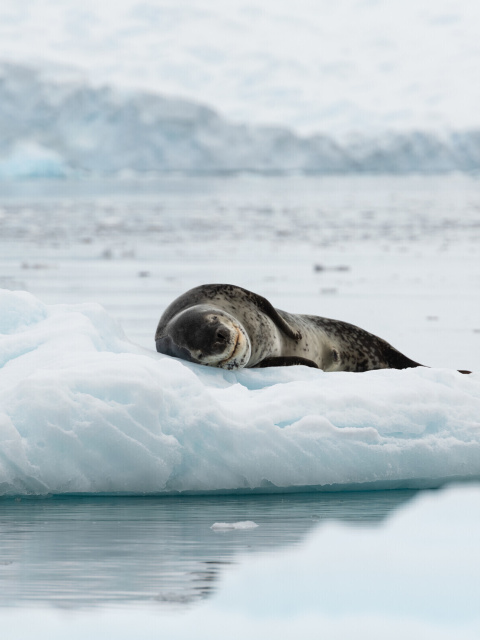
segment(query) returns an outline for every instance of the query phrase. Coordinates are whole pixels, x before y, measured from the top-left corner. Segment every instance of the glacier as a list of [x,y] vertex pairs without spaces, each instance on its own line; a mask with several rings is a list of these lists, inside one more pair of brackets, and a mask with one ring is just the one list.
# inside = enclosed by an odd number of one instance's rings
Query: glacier
[[106,84],[97,86],[76,75],[58,78],[34,66],[3,62],[0,66],[0,178],[100,176],[178,172],[190,174],[252,172],[280,174],[296,172],[321,174],[356,173],[403,174],[416,173],[477,172],[480,168],[480,128],[430,130],[414,128],[397,131],[386,128],[379,132],[357,131],[341,137],[326,133],[302,135],[287,127],[246,124],[230,122],[212,108],[202,103],[147,91],[121,88]]
[[231,372],[196,365],[157,354],[152,350],[138,346],[126,338],[120,325],[97,303],[47,305],[27,292],[0,290],[0,496],[85,493],[142,494],[407,488],[438,487],[449,481],[480,479],[480,374],[462,375],[453,370],[420,368],[401,371],[385,370],[362,374],[340,373],[330,374],[300,366]]

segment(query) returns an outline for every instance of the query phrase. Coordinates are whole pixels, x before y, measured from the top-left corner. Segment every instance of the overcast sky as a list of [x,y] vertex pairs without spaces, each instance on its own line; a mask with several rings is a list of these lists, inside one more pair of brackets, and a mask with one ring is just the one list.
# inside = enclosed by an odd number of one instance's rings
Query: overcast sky
[[322,131],[340,134],[351,130],[471,128],[480,126],[480,1],[474,0],[265,0],[256,2],[245,0],[143,0],[22,0],[2,0],[0,7],[0,58],[11,61],[72,65],[83,70],[88,81],[145,88],[199,100],[214,107],[229,118],[238,121],[285,124],[301,132]]

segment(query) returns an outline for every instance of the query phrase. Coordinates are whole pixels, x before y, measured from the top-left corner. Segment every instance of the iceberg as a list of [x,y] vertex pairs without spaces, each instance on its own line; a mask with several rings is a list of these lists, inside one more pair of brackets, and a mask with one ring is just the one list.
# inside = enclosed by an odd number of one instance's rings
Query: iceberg
[[34,142],[25,141],[15,145],[8,155],[0,158],[0,179],[33,178],[62,178],[66,176],[68,172],[68,167],[59,153]]
[[143,348],[126,339],[122,329],[98,303],[46,305],[27,292],[0,291],[0,495],[101,494],[159,494],[224,492],[261,492],[438,487],[452,480],[480,479],[480,374],[464,375],[445,369],[382,370],[363,373],[328,373],[303,367],[252,369],[231,372],[188,363],[158,354],[153,350]]

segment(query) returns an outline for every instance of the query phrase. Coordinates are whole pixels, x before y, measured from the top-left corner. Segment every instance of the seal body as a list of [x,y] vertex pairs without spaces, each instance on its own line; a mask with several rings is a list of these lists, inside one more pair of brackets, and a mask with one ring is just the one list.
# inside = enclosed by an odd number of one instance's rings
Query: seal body
[[156,347],[159,352],[201,364],[229,369],[302,364],[328,371],[345,371],[360,372],[376,369],[390,368],[399,369],[422,366],[405,356],[384,340],[349,323],[310,315],[291,314],[274,308],[265,298],[240,287],[226,284],[208,284],[191,289],[172,302],[161,317],[155,335]]

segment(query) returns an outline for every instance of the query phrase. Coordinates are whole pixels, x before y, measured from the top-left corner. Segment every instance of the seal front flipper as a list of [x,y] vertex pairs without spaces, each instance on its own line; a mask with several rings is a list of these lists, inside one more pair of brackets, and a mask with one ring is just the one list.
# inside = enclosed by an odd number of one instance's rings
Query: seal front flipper
[[266,314],[285,335],[293,340],[298,341],[302,338],[301,332],[292,328],[287,321],[282,318],[275,307],[265,298],[257,294],[244,289],[241,289],[247,294],[248,294],[255,303],[259,309],[261,311]]
[[319,368],[317,364],[313,361],[305,358],[294,356],[281,356],[279,357],[272,357],[266,358],[255,365],[255,368],[273,367],[284,366],[289,366],[302,365],[314,368]]

